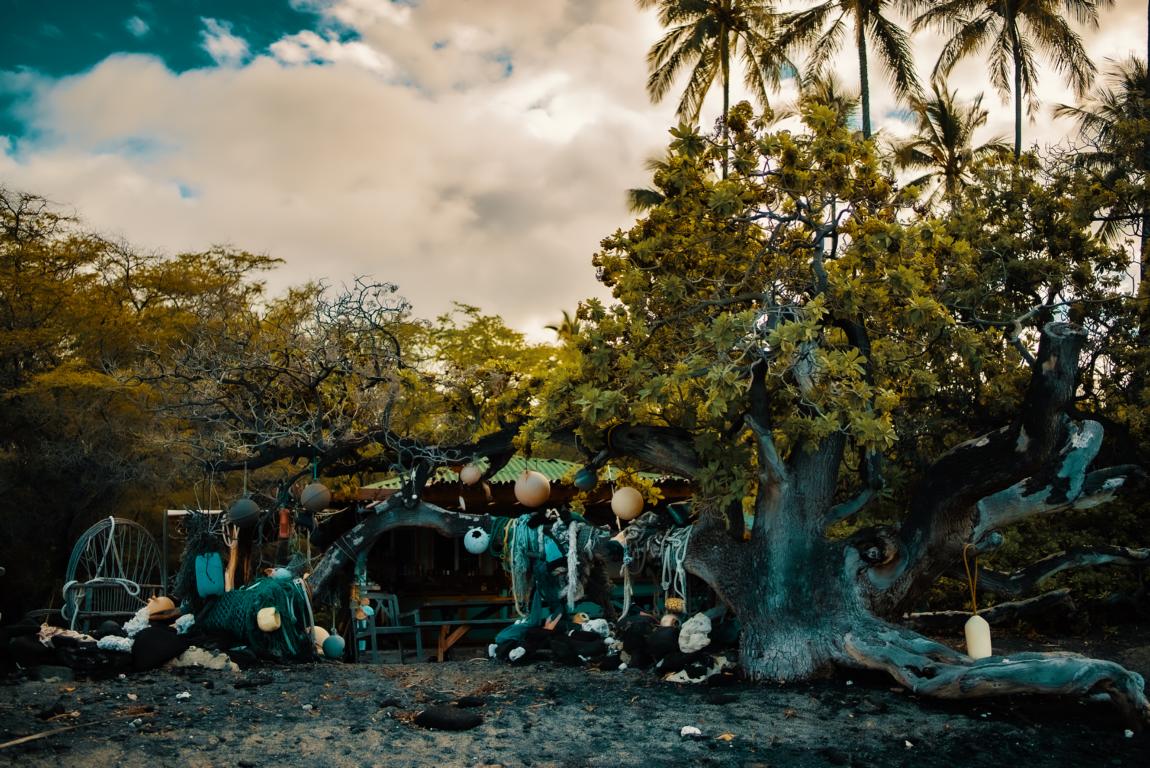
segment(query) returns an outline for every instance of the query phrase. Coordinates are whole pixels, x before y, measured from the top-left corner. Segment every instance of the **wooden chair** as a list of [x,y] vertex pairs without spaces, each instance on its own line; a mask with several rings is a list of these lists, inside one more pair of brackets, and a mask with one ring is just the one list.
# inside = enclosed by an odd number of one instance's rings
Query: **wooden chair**
[[162,591],[161,559],[160,550],[151,534],[142,526],[130,520],[110,517],[96,523],[81,535],[73,549],[66,574],[61,615],[71,628],[88,629],[92,622],[111,618],[124,619],[131,617],[146,603],[148,598]]
[[393,638],[397,641],[400,663],[405,663],[405,655],[403,638],[408,635],[413,635],[415,640],[415,651],[417,660],[423,659],[423,649],[420,629],[415,625],[419,623],[419,610],[400,613],[397,595],[389,593],[372,592],[368,595],[375,615],[362,622],[357,622],[356,635],[357,644],[361,641],[365,641],[365,651],[370,653],[372,662],[379,662],[379,646],[380,638]]

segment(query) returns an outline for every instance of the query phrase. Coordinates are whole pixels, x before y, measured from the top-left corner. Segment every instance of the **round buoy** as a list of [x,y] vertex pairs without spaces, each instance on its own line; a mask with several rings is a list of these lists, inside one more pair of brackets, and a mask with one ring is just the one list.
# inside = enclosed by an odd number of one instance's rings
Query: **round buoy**
[[260,609],[257,613],[257,624],[260,630],[267,632],[272,632],[278,630],[281,625],[281,620],[277,609],[269,606]]
[[310,627],[310,633],[317,652],[322,652],[324,642],[331,636],[323,627],[317,626]]
[[278,581],[291,581],[294,577],[291,571],[286,568],[278,567],[271,571],[271,577]]
[[248,528],[254,525],[258,520],[261,514],[261,509],[255,501],[247,497],[242,497],[232,504],[228,511],[228,520],[230,524],[243,528]]
[[341,659],[345,650],[345,642],[342,636],[336,635],[331,635],[325,639],[322,645],[323,654],[326,658],[333,659]]
[[617,489],[612,496],[611,503],[611,509],[620,520],[629,521],[638,517],[642,510],[644,502],[643,496],[636,488],[625,486]]
[[322,512],[331,503],[331,491],[322,483],[318,482],[314,482],[304,487],[300,494],[299,499],[301,505],[306,509],[314,513]]
[[464,537],[464,545],[466,550],[473,555],[478,555],[486,551],[490,543],[491,535],[481,528],[477,527],[468,530]]
[[582,467],[576,474],[573,481],[574,486],[579,490],[586,492],[594,489],[598,481],[597,471],[589,467]]
[[165,614],[174,611],[176,607],[175,603],[170,597],[164,596],[149,597],[146,604],[147,605],[149,617],[155,616],[159,614]]
[[468,486],[472,486],[479,482],[482,477],[482,471],[477,465],[469,463],[460,469],[459,476],[462,483]]
[[515,480],[514,495],[521,504],[528,507],[539,507],[549,499],[550,493],[550,483],[544,475],[536,471],[526,470]]

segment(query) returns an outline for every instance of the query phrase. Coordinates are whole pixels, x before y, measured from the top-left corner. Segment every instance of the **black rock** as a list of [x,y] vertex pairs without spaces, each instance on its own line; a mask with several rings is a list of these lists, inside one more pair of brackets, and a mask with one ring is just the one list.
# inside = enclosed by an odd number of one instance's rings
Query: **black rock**
[[460,697],[456,703],[456,706],[460,708],[475,708],[485,706],[486,702],[484,698],[479,696],[469,696]]
[[674,653],[680,653],[678,643],[679,627],[657,627],[646,639],[646,650],[657,659],[663,659]]
[[436,706],[428,708],[416,715],[414,720],[415,724],[425,728],[442,730],[459,731],[472,729],[482,724],[483,720],[481,715],[469,709],[462,709],[452,706]]

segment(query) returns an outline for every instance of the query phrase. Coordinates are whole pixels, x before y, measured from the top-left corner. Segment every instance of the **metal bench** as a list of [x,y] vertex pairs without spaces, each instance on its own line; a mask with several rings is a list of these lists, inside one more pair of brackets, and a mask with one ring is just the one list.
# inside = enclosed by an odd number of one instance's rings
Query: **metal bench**
[[160,550],[151,534],[142,526],[131,520],[109,517],[93,525],[79,537],[72,551],[65,579],[61,615],[71,628],[88,629],[94,621],[106,619],[124,619],[130,617],[146,604],[148,597],[162,593]]

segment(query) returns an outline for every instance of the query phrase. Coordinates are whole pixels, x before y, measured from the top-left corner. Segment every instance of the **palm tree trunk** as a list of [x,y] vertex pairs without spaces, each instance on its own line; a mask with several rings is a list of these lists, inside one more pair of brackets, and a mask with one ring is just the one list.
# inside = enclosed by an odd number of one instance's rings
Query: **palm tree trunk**
[[860,12],[860,16],[856,18],[856,41],[858,50],[862,129],[864,139],[869,139],[872,134],[872,129],[870,112],[869,81],[866,47],[866,40],[864,23]]
[[[729,37],[730,31],[725,25],[721,31],[720,46],[721,69],[723,92],[722,131],[723,138],[722,179],[728,178],[728,172],[730,145],[729,134],[727,123],[728,119],[730,92],[730,54]],[[724,1],[724,12],[729,11],[729,0]]]
[[1014,157],[1015,161],[1020,160],[1022,136],[1022,88],[1021,57],[1021,49],[1018,38],[1017,30],[1012,30],[1012,53],[1014,64],[1015,127],[1015,134]]

